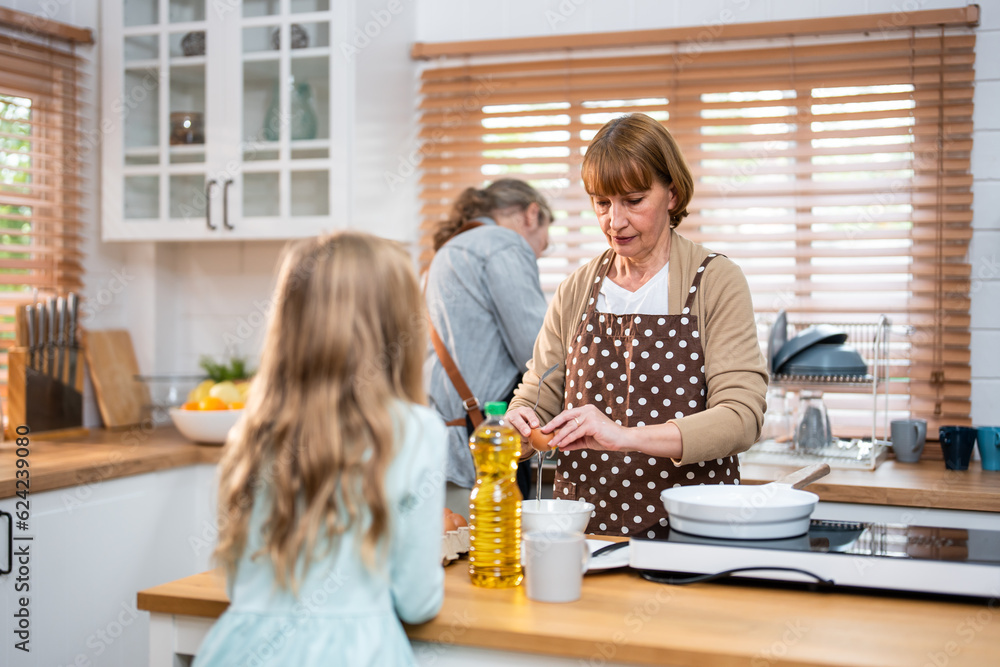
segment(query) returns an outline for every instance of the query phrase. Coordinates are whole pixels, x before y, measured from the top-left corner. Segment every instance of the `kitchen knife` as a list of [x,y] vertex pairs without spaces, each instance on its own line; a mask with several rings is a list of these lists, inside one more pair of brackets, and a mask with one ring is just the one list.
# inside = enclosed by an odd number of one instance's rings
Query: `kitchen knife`
[[34,369],[36,340],[35,335],[35,314],[33,305],[29,304],[24,307],[24,315],[27,326],[28,366]]
[[57,317],[57,332],[56,339],[57,343],[56,354],[56,372],[54,377],[61,382],[63,381],[63,374],[65,366],[65,351],[66,339],[65,339],[67,315],[65,297],[59,296],[56,301]]
[[55,347],[56,321],[57,315],[56,311],[57,305],[57,297],[50,297],[48,304],[48,337],[47,341],[48,375],[55,378]]
[[69,364],[68,384],[75,389],[76,383],[76,373],[78,349],[76,338],[76,333],[79,301],[76,293],[70,292],[67,297],[68,322],[67,337]]
[[37,325],[36,329],[37,337],[37,357],[36,370],[43,372],[45,365],[45,344],[48,319],[46,309],[46,304],[40,301],[36,306]]

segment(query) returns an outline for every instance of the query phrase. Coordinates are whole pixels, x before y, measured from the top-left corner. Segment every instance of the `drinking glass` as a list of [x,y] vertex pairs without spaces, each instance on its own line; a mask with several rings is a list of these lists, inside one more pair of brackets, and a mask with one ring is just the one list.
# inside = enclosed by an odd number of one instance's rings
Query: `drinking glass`
[[803,391],[799,401],[796,421],[797,425],[795,436],[795,448],[801,450],[816,450],[829,446],[832,442],[832,435],[830,423],[826,408],[822,398],[822,393],[813,391]]
[[795,429],[792,412],[789,408],[790,401],[786,402],[786,395],[783,389],[772,388],[768,391],[767,400],[767,408],[765,412],[760,441],[772,441],[778,445],[785,445],[788,449],[792,449],[795,433]]

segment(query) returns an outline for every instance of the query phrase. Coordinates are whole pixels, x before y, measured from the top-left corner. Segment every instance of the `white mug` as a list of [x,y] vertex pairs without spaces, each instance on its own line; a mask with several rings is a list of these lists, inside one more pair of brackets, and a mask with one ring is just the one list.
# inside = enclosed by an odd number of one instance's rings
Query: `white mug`
[[527,597],[533,600],[544,602],[571,602],[580,599],[583,574],[589,566],[590,552],[583,533],[570,533],[546,531],[528,533],[523,536],[523,561]]

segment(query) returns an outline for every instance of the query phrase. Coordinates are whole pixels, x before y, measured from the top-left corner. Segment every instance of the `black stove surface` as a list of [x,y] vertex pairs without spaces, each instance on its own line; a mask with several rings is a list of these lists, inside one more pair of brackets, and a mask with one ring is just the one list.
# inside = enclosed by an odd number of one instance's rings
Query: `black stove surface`
[[816,553],[837,553],[858,556],[995,565],[1000,566],[1000,531],[918,526],[899,524],[849,522],[822,520],[811,520],[808,534],[786,539],[758,540],[715,539],[691,535],[670,529],[664,537],[662,532],[650,540],[731,547],[753,548]]

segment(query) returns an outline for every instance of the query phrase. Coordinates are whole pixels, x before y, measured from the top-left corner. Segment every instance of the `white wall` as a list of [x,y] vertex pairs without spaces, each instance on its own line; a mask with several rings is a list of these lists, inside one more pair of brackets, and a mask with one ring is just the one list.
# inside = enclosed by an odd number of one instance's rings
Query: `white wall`
[[974,197],[973,235],[970,252],[973,279],[972,286],[971,330],[972,336],[972,418],[975,425],[1000,425],[1000,339],[1000,209],[1000,118],[996,112],[1000,99],[1000,1],[981,2],[982,19],[977,38],[976,81],[972,165]]
[[[355,141],[363,150],[354,169],[367,169],[370,175],[392,170],[415,148],[416,111],[393,103],[394,91],[406,86],[404,99],[417,84],[413,64],[404,57],[409,41],[447,41],[705,25],[726,21],[745,22],[965,6],[965,0],[674,0],[505,0],[501,2],[470,2],[466,0],[403,0],[404,15],[359,55],[359,85],[369,106],[382,111],[355,119]],[[259,325],[261,304],[269,298],[281,242],[248,242],[156,244],[103,244],[98,241],[96,195],[87,201],[87,296],[96,306],[91,326],[127,326],[132,331],[143,372],[195,372],[200,354],[223,354],[229,334],[241,339],[242,353],[257,356],[263,332]],[[1000,120],[994,111],[1000,104],[1000,1],[980,1],[983,16],[978,38],[973,167],[975,197],[974,234],[970,259],[973,265],[972,324],[973,421],[977,424],[1000,424],[1000,336],[1000,242]],[[410,177],[398,191],[391,192],[378,178],[357,179],[355,217],[365,227],[409,217],[417,224],[416,177]],[[0,5],[43,14],[57,8],[55,19],[96,27],[98,0],[0,0]],[[125,289],[117,290],[116,271],[129,279]],[[364,8],[354,18],[359,27],[370,18]],[[97,176],[97,155],[88,164],[88,173]],[[375,9],[383,5],[373,0],[366,5]]]

